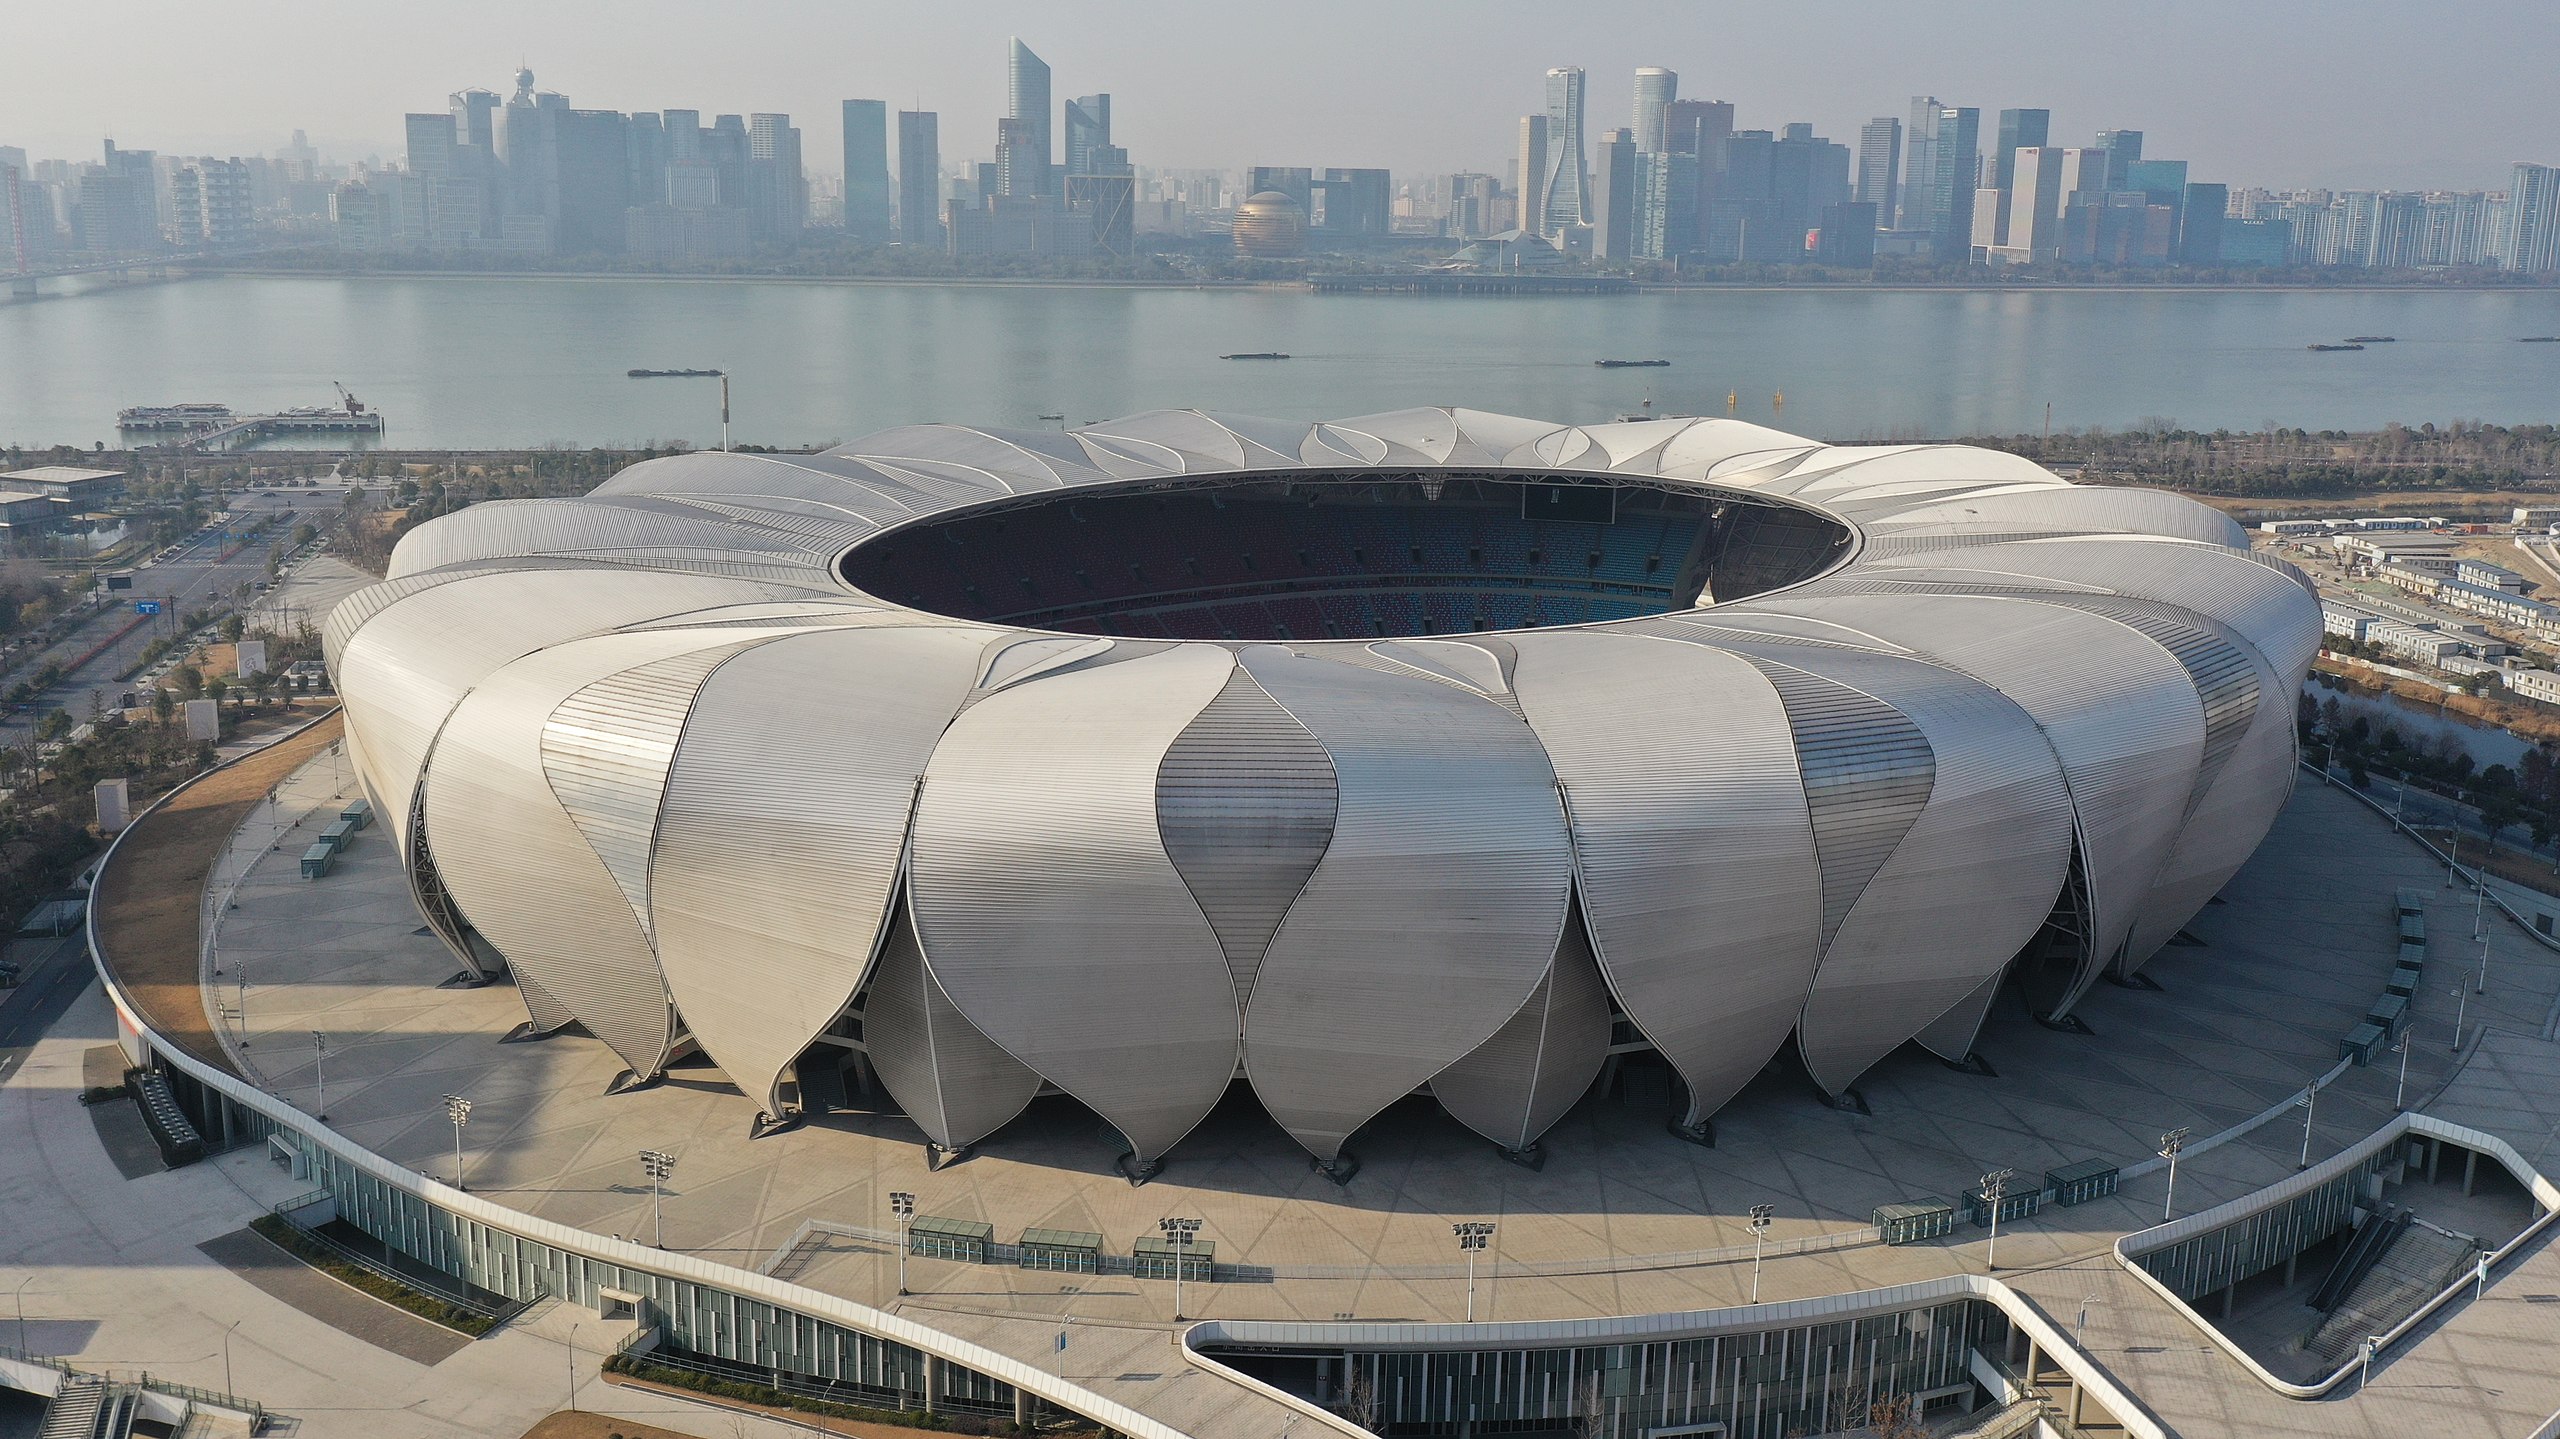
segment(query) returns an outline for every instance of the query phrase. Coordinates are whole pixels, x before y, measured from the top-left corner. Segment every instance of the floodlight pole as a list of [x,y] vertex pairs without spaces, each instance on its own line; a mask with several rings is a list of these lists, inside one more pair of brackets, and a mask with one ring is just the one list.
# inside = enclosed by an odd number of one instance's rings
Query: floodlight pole
[[2174,1212],[2174,1191],[2178,1162],[2189,1134],[2189,1129],[2182,1127],[2162,1134],[2157,1152],[2168,1164],[2168,1190],[2164,1200],[2163,1223],[2169,1222]]
[[2481,955],[2473,992],[2485,994],[2486,980],[2489,957],[2490,939],[2488,933],[2484,930],[2477,935],[2481,942]]
[[903,1297],[909,1294],[907,1279],[907,1257],[910,1246],[909,1233],[915,1209],[915,1197],[911,1192],[893,1191],[889,1196],[898,1234],[898,1294]]
[[1466,1322],[1474,1322],[1476,1271],[1476,1255],[1487,1248],[1497,1225],[1488,1221],[1453,1222],[1452,1228],[1460,1249],[1465,1254],[1468,1266],[1467,1285]]
[[2405,1109],[2405,1089],[2408,1070],[2409,1053],[2414,1032],[2414,1028],[2404,1030],[2395,1047],[2400,1055],[2399,1073],[2395,1091],[2395,1110]]
[[1755,1306],[1759,1301],[1764,1236],[1773,1222],[1774,1204],[1753,1205],[1750,1210],[1749,1226],[1754,1237],[1754,1262],[1750,1300]]
[[320,1031],[314,1030],[310,1033],[314,1046],[316,1097],[315,1118],[323,1121],[327,1119],[325,1099],[325,1056],[327,1052],[326,1036]]
[[1202,1222],[1198,1218],[1168,1217],[1159,1220],[1159,1226],[1173,1252],[1175,1289],[1175,1322],[1183,1322],[1182,1286],[1187,1260],[1187,1251]]
[[2015,1169],[2004,1168],[1988,1172],[1981,1177],[1980,1192],[1989,1207],[1990,1236],[1986,1251],[1986,1272],[1996,1272],[1996,1245],[2001,1204],[2005,1196],[2008,1184],[2016,1177]]
[[2457,999],[2457,1016],[2453,1032],[2452,1051],[2458,1055],[2461,1049],[2468,993],[2464,987],[2457,985],[2451,992]]
[[653,1246],[663,1249],[662,1207],[662,1190],[664,1181],[670,1176],[676,1163],[676,1156],[662,1151],[644,1150],[639,1156],[652,1185]]
[[463,1132],[472,1108],[471,1100],[458,1095],[448,1094],[442,1097],[446,1111],[454,1131],[454,1186],[458,1189],[467,1189],[463,1167]]

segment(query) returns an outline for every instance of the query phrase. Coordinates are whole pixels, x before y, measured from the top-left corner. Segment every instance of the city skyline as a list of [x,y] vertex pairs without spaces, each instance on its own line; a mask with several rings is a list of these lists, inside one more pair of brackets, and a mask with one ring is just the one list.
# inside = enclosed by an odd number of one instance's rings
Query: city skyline
[[[2513,162],[2560,150],[2560,120],[2537,97],[2523,57],[2560,47],[2560,17],[2522,2],[2423,16],[2378,5],[2266,6],[2240,16],[2181,5],[2132,27],[2109,15],[1987,4],[1952,25],[1943,16],[1835,5],[1669,18],[1641,5],[1604,5],[1577,26],[1452,24],[1435,6],[1372,12],[1325,2],[1270,15],[1222,15],[1212,27],[1174,6],[1122,5],[1085,13],[1000,3],[949,16],[778,5],[664,45],[677,13],[642,0],[614,29],[466,1],[421,19],[280,4],[272,28],[137,3],[41,10],[17,26],[25,53],[94,52],[139,19],[167,39],[98,75],[39,65],[15,85],[12,141],[39,155],[87,156],[101,135],[165,153],[264,154],[297,128],[345,160],[398,154],[400,142],[384,93],[445,93],[527,62],[582,103],[630,110],[683,101],[702,110],[832,115],[849,94],[970,119],[943,143],[946,159],[992,158],[1006,77],[990,60],[1018,33],[1079,91],[1112,91],[1127,101],[1114,138],[1158,167],[1229,169],[1266,161],[1279,133],[1300,151],[1398,171],[1501,171],[1521,114],[1541,108],[1543,72],[1568,65],[1589,74],[1587,144],[1633,122],[1634,72],[1645,65],[1679,70],[1683,95],[1728,101],[1763,124],[1796,119],[1841,136],[1925,93],[1983,112],[2046,107],[2058,144],[2128,124],[2148,131],[2153,148],[2245,185],[2407,188],[2495,187]],[[775,66],[772,53],[840,54],[854,61]],[[2372,107],[2394,96],[2426,98],[2377,126]],[[815,144],[810,169],[833,170],[834,145]],[[367,47],[365,66],[336,63],[349,44]],[[1340,26],[1357,23],[1364,43],[1340,45]]]

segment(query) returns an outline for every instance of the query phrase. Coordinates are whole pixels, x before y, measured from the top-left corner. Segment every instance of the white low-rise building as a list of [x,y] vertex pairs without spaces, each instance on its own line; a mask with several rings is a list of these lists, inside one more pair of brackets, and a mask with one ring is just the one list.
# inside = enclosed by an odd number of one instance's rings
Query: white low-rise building
[[2542,669],[2526,669],[2509,672],[2505,680],[2511,692],[2522,697],[2550,704],[2560,705],[2560,673]]
[[2497,565],[2474,559],[2461,559],[2456,565],[2455,578],[2463,583],[2521,595],[2526,589],[2524,577],[2518,573]]

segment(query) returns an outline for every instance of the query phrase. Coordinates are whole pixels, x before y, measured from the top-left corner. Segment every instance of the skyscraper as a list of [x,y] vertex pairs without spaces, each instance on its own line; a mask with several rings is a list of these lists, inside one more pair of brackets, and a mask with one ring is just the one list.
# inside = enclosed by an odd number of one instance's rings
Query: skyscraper
[[1547,72],[1547,165],[1538,233],[1559,238],[1568,228],[1590,223],[1589,177],[1584,139],[1585,74],[1579,67],[1558,67]]
[[1051,124],[1051,69],[1017,37],[1010,40],[1008,67],[1008,118],[1024,126],[1016,134],[1018,176],[1015,181],[1024,188],[1009,188],[1005,193],[1039,195],[1053,193],[1049,172],[1053,156]]
[[1098,165],[1103,153],[1111,147],[1111,98],[1107,93],[1074,98],[1064,103],[1064,173],[1071,176],[1105,173]]
[[1035,127],[1022,118],[1008,117],[998,121],[995,168],[996,184],[993,193],[1004,197],[1030,199],[1040,196],[1044,179]]
[[2508,193],[2507,214],[2498,248],[2505,269],[2530,273],[2560,272],[2560,167],[2517,162],[2513,167]]
[[[2184,187],[2177,255],[2180,263],[2204,267],[2222,263],[2224,227],[2229,198],[2227,185],[2216,183],[2189,183]],[[2424,210],[2418,196],[2406,196],[2408,215],[2402,227],[2413,232],[2423,231]],[[2419,263],[2414,233],[2400,264]]]
[[2048,143],[2051,111],[2044,109],[2004,109],[1999,114],[1999,126],[1994,158],[1994,171],[1991,187],[2007,191],[2013,189],[2014,179],[2013,153],[2020,148],[2043,147]]
[[857,241],[872,244],[885,243],[890,237],[892,182],[888,163],[886,102],[853,98],[842,103],[842,116],[845,225],[848,235]]
[[1522,116],[1514,165],[1518,195],[1518,228],[1535,232],[1541,228],[1544,211],[1545,182],[1548,166],[1548,118],[1542,114]]
[[1600,142],[1595,175],[1593,255],[1605,259],[1630,259],[1635,252],[1636,143],[1632,129],[1620,129],[1609,132]]
[[2105,188],[2112,191],[2124,191],[2132,188],[2129,182],[2130,167],[2142,159],[2144,131],[2119,129],[2098,132],[2095,145],[2108,154],[2108,168]]
[[2003,193],[2009,205],[2003,244],[2011,261],[2030,262],[2052,258],[2060,249],[2059,230],[2065,171],[2065,151],[2050,146],[2024,146],[2012,152],[2011,187]]
[[1971,107],[1943,107],[1936,118],[1931,230],[1933,253],[1941,261],[1963,262],[1970,254],[1977,183],[1980,176],[1979,109]]
[[1902,124],[1896,117],[1880,116],[1869,120],[1861,129],[1854,197],[1856,202],[1874,205],[1877,216],[1888,222],[1895,212],[1897,177],[1902,145]]
[[1938,227],[1937,161],[1939,150],[1939,121],[1945,110],[1935,96],[1913,97],[1907,137],[1901,200],[1895,227],[1902,230],[1934,233]]
[[904,111],[898,112],[898,238],[902,245],[938,249],[945,244],[940,207],[940,169],[938,143],[938,116],[936,112]]
[[1641,67],[1635,73],[1632,132],[1635,149],[1643,153],[1659,153],[1666,149],[1666,108],[1677,99],[1678,77],[1677,72],[1661,67]]
[[759,113],[750,117],[748,161],[750,225],[758,239],[796,245],[806,224],[807,194],[801,155],[801,132],[791,124],[788,114]]

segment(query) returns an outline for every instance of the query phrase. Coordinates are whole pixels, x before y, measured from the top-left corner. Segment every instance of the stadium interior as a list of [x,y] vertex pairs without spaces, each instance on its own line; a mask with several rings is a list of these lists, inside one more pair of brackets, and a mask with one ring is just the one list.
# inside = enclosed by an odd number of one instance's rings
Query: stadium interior
[[1066,631],[1159,639],[1361,640],[1554,626],[1623,619],[1759,594],[1816,575],[1846,553],[1848,529],[1807,509],[1647,485],[1466,476],[1245,478],[1009,500],[907,526],[853,549],[842,561],[846,580],[881,599],[962,618]]

